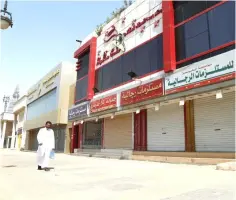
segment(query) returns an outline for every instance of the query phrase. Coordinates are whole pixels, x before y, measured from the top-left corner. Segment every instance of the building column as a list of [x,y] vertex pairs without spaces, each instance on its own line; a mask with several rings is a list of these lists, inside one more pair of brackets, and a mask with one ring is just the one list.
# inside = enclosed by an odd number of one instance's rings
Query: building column
[[22,130],[22,134],[21,147],[19,147],[25,149],[26,148],[25,144],[26,146],[26,141],[27,133],[25,129],[25,123],[27,120],[27,106],[25,106],[24,114],[24,118]]
[[15,138],[16,140],[15,133],[15,123],[13,120],[12,132],[11,145],[11,147],[9,148],[14,149],[15,147]]
[[78,127],[78,142],[77,140],[78,144],[78,149],[82,149],[82,145],[83,135],[83,128],[84,124],[79,124]]
[[195,152],[195,137],[194,120],[194,101],[192,100],[188,101],[186,101],[184,107],[184,112],[185,130],[185,151],[188,152]]
[[147,110],[141,110],[139,114],[134,113],[134,123],[134,150],[139,151],[146,151],[147,149]]
[[6,128],[6,122],[5,120],[3,124],[2,135],[0,143],[0,148],[3,148],[4,147],[4,143]]
[[164,69],[165,73],[167,73],[175,70],[176,68],[176,58],[175,39],[175,32],[174,15],[173,0],[169,0],[169,1],[164,0],[162,1],[163,27],[163,55]]
[[75,133],[75,129],[74,122],[72,122],[72,130],[71,137],[70,150],[71,153],[74,153],[74,143]]
[[21,144],[20,148],[24,148],[23,149],[25,148],[26,138],[26,132],[23,128],[22,130],[22,137]]
[[29,150],[29,141],[30,143],[29,138],[29,131],[25,131],[25,138],[24,142],[25,140],[24,145],[24,149]]

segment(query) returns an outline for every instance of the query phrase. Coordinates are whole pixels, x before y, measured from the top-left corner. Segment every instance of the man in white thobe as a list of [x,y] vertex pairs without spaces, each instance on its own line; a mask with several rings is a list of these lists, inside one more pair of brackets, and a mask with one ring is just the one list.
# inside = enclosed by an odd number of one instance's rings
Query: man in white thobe
[[55,143],[54,132],[51,128],[52,127],[52,123],[49,121],[47,121],[45,125],[45,127],[40,129],[37,136],[38,144],[37,156],[38,164],[38,170],[42,170],[49,171],[48,165],[49,165],[50,154],[51,152],[55,147]]

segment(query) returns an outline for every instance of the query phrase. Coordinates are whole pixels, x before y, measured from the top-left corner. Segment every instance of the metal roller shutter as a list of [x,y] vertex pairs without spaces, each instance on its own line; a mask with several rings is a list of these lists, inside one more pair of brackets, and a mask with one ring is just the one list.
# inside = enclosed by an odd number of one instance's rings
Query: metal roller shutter
[[218,99],[214,96],[194,100],[194,107],[195,129],[195,133],[196,151],[203,151],[208,152],[206,151],[223,152],[235,152],[235,92],[232,92],[224,94],[222,99]]
[[148,119],[147,126],[147,136],[148,140],[147,149],[150,151],[185,151],[185,140],[184,117],[184,113],[183,106],[179,106],[178,104],[169,104],[171,105],[162,106],[159,111],[155,111],[152,109],[148,110],[147,121]]
[[104,121],[104,148],[109,149],[132,149],[132,114],[126,114],[128,115],[115,116],[115,118],[114,119],[106,118]]

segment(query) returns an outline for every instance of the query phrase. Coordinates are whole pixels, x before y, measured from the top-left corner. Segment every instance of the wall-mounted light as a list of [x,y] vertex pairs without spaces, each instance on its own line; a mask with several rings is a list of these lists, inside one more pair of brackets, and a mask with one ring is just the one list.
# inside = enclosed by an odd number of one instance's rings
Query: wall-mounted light
[[156,104],[154,108],[156,112],[157,111],[160,109],[160,104],[158,104],[160,103]]
[[221,90],[220,90],[216,92],[216,99],[220,99],[223,98],[223,95]]
[[98,93],[99,93],[99,88],[98,90],[95,86],[93,89],[93,90],[95,94]]
[[179,106],[184,106],[185,102],[185,100],[184,99],[180,99],[179,104]]
[[126,74],[132,79],[136,79],[134,78],[138,76],[137,75],[135,72],[131,71]]
[[137,109],[136,112],[136,114],[139,114],[140,113],[140,109]]
[[116,114],[112,114],[111,117],[111,119],[114,119],[115,115]]
[[97,116],[95,120],[97,123],[99,119]]
[[82,120],[79,122],[82,124],[85,122]]
[[79,43],[79,48],[81,45],[82,41],[81,40],[77,40],[75,41]]

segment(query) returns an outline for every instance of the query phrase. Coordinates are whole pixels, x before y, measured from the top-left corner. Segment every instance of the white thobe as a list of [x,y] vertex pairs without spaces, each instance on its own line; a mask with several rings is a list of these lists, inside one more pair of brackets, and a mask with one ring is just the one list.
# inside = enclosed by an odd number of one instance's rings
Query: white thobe
[[43,168],[48,167],[50,154],[51,150],[55,148],[55,144],[54,131],[51,129],[47,130],[46,128],[41,128],[39,131],[37,136],[38,144],[43,144],[39,146],[38,145],[37,155],[38,165],[42,167]]

